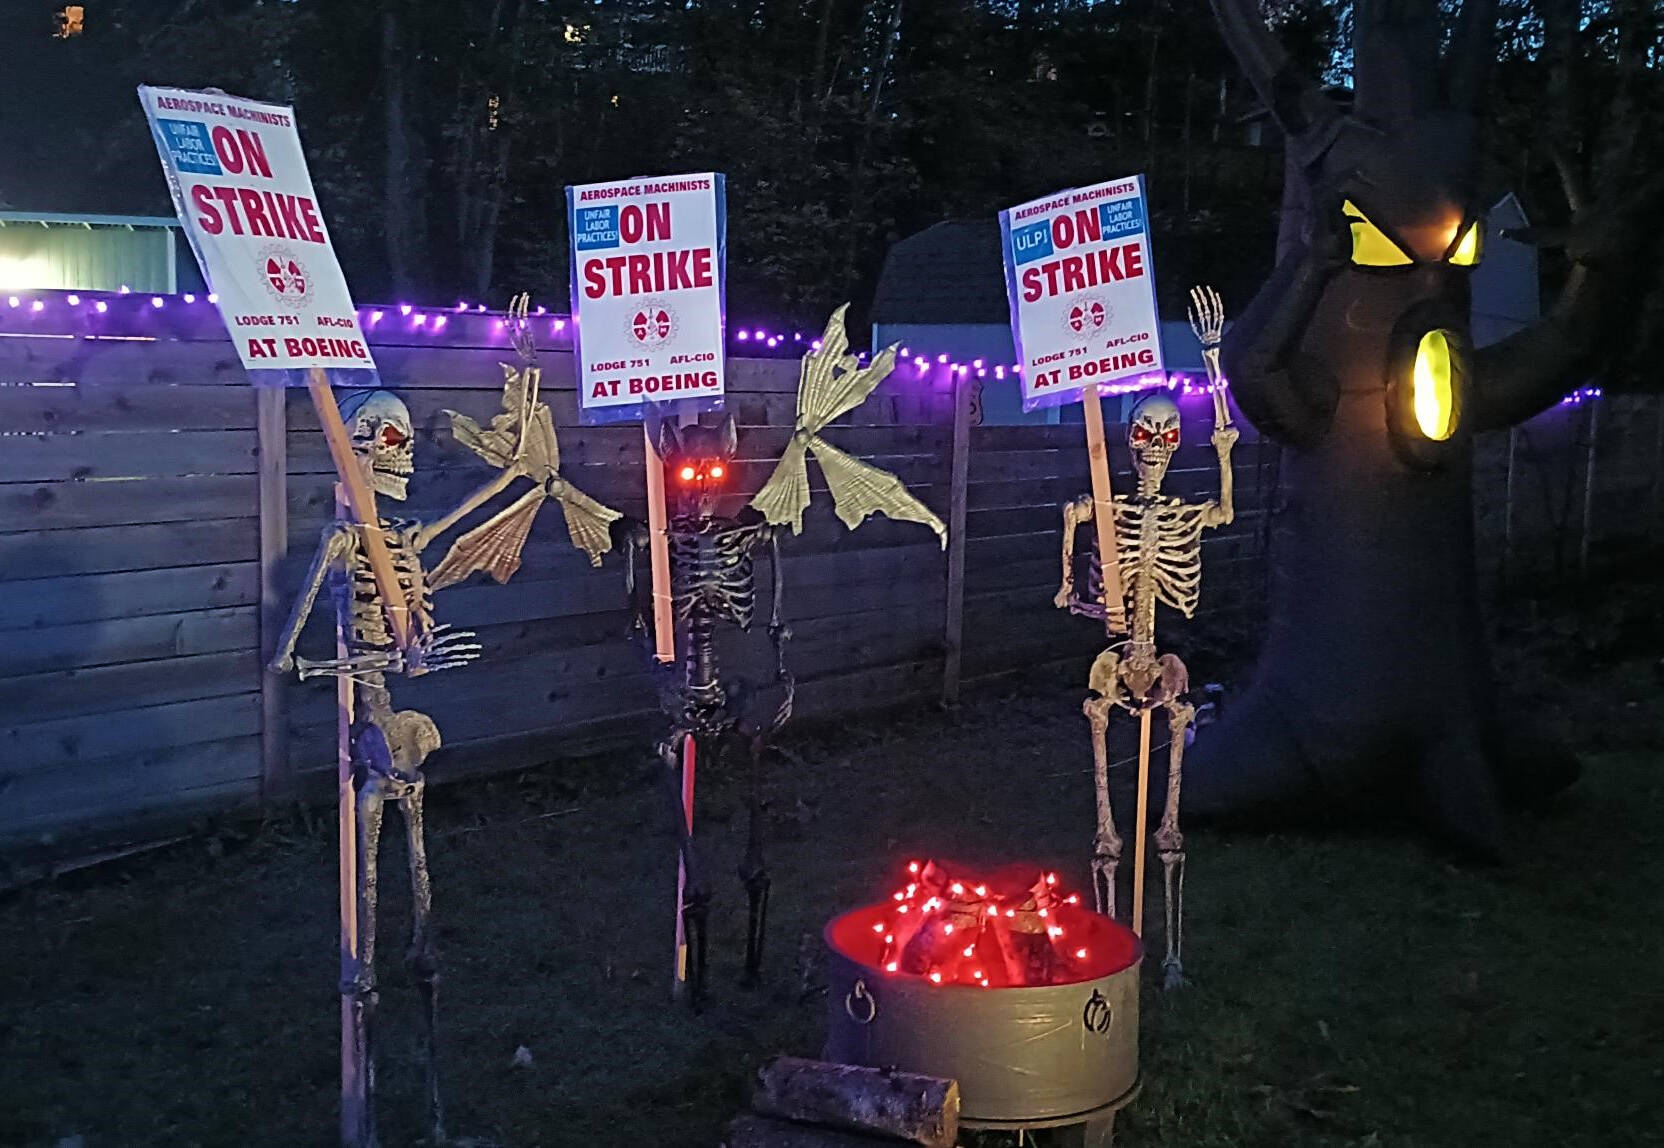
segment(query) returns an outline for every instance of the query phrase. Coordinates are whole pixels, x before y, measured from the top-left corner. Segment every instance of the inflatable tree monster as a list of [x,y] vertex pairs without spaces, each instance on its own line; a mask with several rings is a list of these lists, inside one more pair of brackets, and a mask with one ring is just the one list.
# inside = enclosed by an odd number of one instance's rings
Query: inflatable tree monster
[[1275,546],[1270,630],[1250,689],[1197,745],[1186,775],[1185,813],[1214,819],[1340,821],[1392,807],[1414,813],[1442,841],[1481,858],[1499,854],[1504,806],[1554,793],[1576,777],[1570,758],[1518,737],[1518,723],[1499,721],[1477,597],[1470,484],[1473,435],[1516,424],[1550,406],[1585,377],[1615,340],[1611,325],[1652,231],[1629,210],[1602,210],[1577,202],[1564,242],[1572,270],[1546,318],[1494,345],[1475,349],[1469,337],[1469,274],[1485,252],[1484,221],[1477,215],[1478,101],[1492,54],[1495,0],[1466,0],[1443,52],[1438,0],[1359,0],[1355,9],[1353,105],[1344,111],[1296,72],[1251,0],[1212,0],[1231,52],[1286,136],[1290,193],[1305,205],[1304,234],[1293,237],[1274,273],[1225,338],[1222,359],[1237,403],[1258,431],[1283,445],[1289,509]]

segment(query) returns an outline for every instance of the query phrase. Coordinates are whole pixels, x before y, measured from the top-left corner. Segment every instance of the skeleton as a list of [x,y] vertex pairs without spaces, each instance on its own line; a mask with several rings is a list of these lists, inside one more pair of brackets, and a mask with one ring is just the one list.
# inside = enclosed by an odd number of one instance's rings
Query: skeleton
[[[609,544],[607,523],[618,516],[563,481],[548,407],[537,401],[538,374],[521,298],[510,329],[523,362],[519,371],[505,365],[504,411],[483,431],[468,417],[447,410],[457,440],[503,469],[449,513],[432,522],[383,517],[378,520],[408,609],[413,638],[406,650],[397,648],[363,545],[364,526],[339,520],[325,528],[298,600],[279,639],[272,667],[277,673],[297,669],[300,679],[329,676],[351,679],[356,697],[348,739],[356,807],[357,959],[344,962],[342,994],[351,998],[372,1090],[374,1077],[370,1032],[376,1000],[375,958],[379,843],[385,804],[394,801],[404,815],[413,895],[413,930],[405,958],[420,986],[424,1007],[423,1037],[428,1111],[434,1143],[445,1142],[436,1059],[438,962],[433,939],[431,892],[423,822],[424,762],[442,743],[436,724],[421,711],[393,709],[387,674],[414,676],[462,667],[480,657],[474,633],[435,623],[432,592],[484,569],[501,583],[519,566],[519,552],[537,509],[548,496],[562,501],[573,538],[596,565]],[[402,501],[414,467],[413,425],[406,404],[387,391],[353,394],[340,405],[356,456],[376,494]],[[536,484],[527,494],[457,540],[437,569],[427,573],[420,556],[436,539],[522,476]],[[299,636],[325,583],[335,605],[338,657],[316,661],[294,655]],[[375,1144],[373,1105],[359,1142]]]
[[[1171,398],[1157,391],[1134,405],[1128,429],[1128,442],[1138,480],[1136,494],[1115,496],[1112,503],[1117,567],[1129,611],[1126,638],[1103,651],[1090,668],[1089,697],[1082,705],[1093,739],[1097,827],[1091,868],[1098,911],[1115,915],[1115,877],[1122,849],[1109,797],[1107,749],[1109,714],[1116,707],[1136,715],[1157,708],[1166,710],[1170,735],[1166,801],[1154,841],[1163,866],[1166,921],[1165,979],[1169,989],[1182,983],[1183,882],[1185,854],[1178,819],[1185,739],[1196,712],[1186,698],[1189,687],[1187,667],[1175,654],[1158,654],[1155,635],[1156,605],[1161,602],[1191,618],[1201,589],[1201,531],[1233,522],[1233,479],[1229,456],[1238,437],[1223,400],[1219,359],[1224,309],[1212,288],[1196,288],[1191,293],[1191,324],[1202,344],[1216,415],[1212,440],[1220,465],[1220,499],[1190,504],[1160,492],[1167,468],[1180,442],[1180,412]],[[1101,620],[1106,617],[1099,555],[1088,555],[1084,594],[1076,590],[1076,527],[1093,519],[1093,499],[1085,494],[1064,506],[1062,585],[1054,601],[1058,607]]]
[[[830,320],[819,349],[805,356],[800,377],[795,433],[769,482],[736,517],[718,516],[716,505],[737,448],[737,429],[730,415],[716,428],[658,423],[651,436],[679,497],[667,526],[674,617],[687,636],[679,683],[664,696],[672,730],[658,748],[676,796],[679,845],[686,881],[682,909],[691,962],[688,996],[697,1007],[703,995],[710,892],[697,863],[696,842],[681,809],[679,771],[686,768],[690,740],[696,759],[738,745],[749,755],[748,838],[739,873],[749,901],[745,978],[752,983],[760,973],[771,883],[763,858],[762,754],[768,741],[790,717],[796,687],[784,656],[791,632],[782,615],[784,582],[779,543],[784,526],[799,534],[809,498],[807,455],[813,452],[827,478],[839,518],[852,530],[874,511],[931,526],[945,540],[945,527],[895,476],[843,453],[818,435],[831,420],[859,406],[894,366],[894,348],[886,349],[864,368],[848,354],[842,307]],[[755,557],[765,545],[769,549],[773,579],[769,634],[775,657],[774,681],[784,692],[772,714],[759,721],[745,713],[750,688],[740,681],[725,682],[714,643],[719,625],[750,630],[756,606]],[[633,547],[626,577],[630,594],[635,595]],[[646,530],[633,531],[635,548],[647,545]]]

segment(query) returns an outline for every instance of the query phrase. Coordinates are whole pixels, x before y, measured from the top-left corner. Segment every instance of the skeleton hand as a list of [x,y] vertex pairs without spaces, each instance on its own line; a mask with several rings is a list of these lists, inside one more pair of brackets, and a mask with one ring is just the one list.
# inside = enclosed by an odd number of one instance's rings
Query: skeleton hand
[[426,673],[456,668],[478,659],[483,646],[470,640],[477,636],[474,632],[457,630],[448,625],[439,625],[419,636],[415,642],[399,656],[393,668],[409,676],[419,676]]
[[1205,349],[1210,350],[1218,346],[1222,338],[1224,318],[1224,311],[1221,298],[1211,286],[1198,286],[1191,289],[1188,313],[1190,324],[1194,333]]
[[1211,437],[1211,441],[1216,450],[1222,457],[1228,455],[1239,439],[1240,435],[1238,429],[1233,426],[1216,426]]

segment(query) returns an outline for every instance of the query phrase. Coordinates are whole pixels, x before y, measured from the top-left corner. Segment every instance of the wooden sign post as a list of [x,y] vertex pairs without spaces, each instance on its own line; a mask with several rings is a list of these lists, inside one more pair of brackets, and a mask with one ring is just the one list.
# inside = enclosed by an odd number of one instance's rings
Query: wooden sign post
[[[1094,506],[1094,515],[1101,569],[1106,633],[1112,637],[1126,631],[1127,622],[1122,585],[1120,579],[1107,444],[1100,399],[1096,388],[1088,388],[1082,395]],[[1139,763],[1134,834],[1134,866],[1131,925],[1136,935],[1142,936],[1151,718],[1150,709],[1140,711]]]
[[[644,422],[644,458],[646,474],[654,628],[657,660],[665,666],[675,661],[674,609],[668,548],[668,517],[663,463],[654,446]],[[687,877],[685,859],[678,848],[674,935],[672,992],[675,999],[682,999],[687,987],[688,948],[683,910]],[[684,819],[688,835],[692,834],[696,752],[694,738],[686,737],[682,744],[680,792],[680,814]]]

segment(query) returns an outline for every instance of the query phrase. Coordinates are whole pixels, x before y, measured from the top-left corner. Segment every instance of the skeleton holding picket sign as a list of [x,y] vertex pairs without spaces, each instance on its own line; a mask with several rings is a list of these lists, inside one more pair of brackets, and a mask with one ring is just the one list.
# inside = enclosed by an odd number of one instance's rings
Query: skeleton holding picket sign
[[1105,622],[1110,635],[1123,637],[1097,656],[1088,676],[1092,695],[1082,705],[1092,733],[1097,822],[1092,863],[1093,883],[1099,912],[1115,915],[1115,880],[1123,845],[1109,800],[1107,734],[1110,711],[1118,708],[1140,717],[1141,753],[1133,916],[1136,928],[1141,924],[1145,785],[1151,710],[1165,709],[1170,733],[1168,779],[1163,813],[1153,841],[1163,865],[1166,917],[1165,977],[1168,988],[1182,984],[1183,884],[1185,856],[1178,818],[1185,741],[1196,712],[1188,700],[1188,669],[1174,653],[1158,653],[1154,627],[1158,602],[1192,617],[1200,595],[1202,531],[1234,521],[1231,452],[1238,438],[1225,401],[1218,354],[1224,323],[1222,302],[1210,286],[1191,290],[1190,322],[1202,345],[1216,419],[1211,441],[1221,466],[1219,499],[1192,504],[1161,492],[1168,466],[1180,443],[1180,408],[1163,390],[1146,395],[1131,408],[1127,441],[1138,480],[1136,492],[1112,497],[1113,538],[1121,601],[1107,602],[1099,554],[1088,555],[1083,588],[1077,586],[1075,544],[1077,527],[1094,519],[1094,498],[1085,494],[1063,507],[1062,583],[1054,604]]
[[[417,710],[394,710],[387,674],[419,675],[462,667],[481,655],[473,634],[436,622],[433,593],[483,570],[502,583],[520,566],[520,552],[539,508],[550,497],[562,503],[572,540],[597,566],[610,544],[609,523],[620,516],[574,488],[560,475],[558,449],[549,408],[538,399],[539,375],[522,296],[509,315],[510,336],[521,360],[518,368],[505,365],[503,409],[485,429],[459,412],[447,411],[456,440],[501,470],[449,513],[432,522],[382,517],[379,524],[409,619],[411,639],[402,649],[393,638],[387,608],[362,547],[363,527],[341,518],[327,526],[272,662],[274,671],[298,670],[298,677],[336,676],[350,719],[347,738],[356,813],[349,869],[355,877],[357,951],[344,947],[342,989],[352,1020],[352,1045],[369,1083],[356,1143],[374,1144],[372,1017],[376,1001],[375,957],[379,842],[385,804],[393,800],[404,815],[413,893],[413,932],[406,956],[423,996],[427,1102],[433,1142],[444,1142],[436,1057],[438,963],[433,941],[432,902],[423,823],[424,762],[442,743],[435,722]],[[358,463],[377,495],[403,501],[414,466],[412,421],[404,403],[386,390],[354,394],[340,405]],[[294,648],[319,592],[327,583],[336,611],[337,657],[318,661],[296,656]],[[522,477],[534,484],[520,498],[459,538],[431,572],[421,556],[438,538]]]

